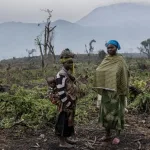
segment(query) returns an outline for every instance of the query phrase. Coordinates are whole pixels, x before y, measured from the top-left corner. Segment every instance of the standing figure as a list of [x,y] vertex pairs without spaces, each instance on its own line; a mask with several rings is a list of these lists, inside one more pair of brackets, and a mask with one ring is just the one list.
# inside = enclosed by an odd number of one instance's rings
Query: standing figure
[[114,144],[118,144],[120,141],[119,137],[120,133],[120,131],[124,129],[124,116],[126,104],[126,98],[128,95],[128,90],[129,72],[125,61],[122,55],[118,54],[116,50],[120,50],[120,45],[116,40],[112,40],[107,43],[106,44],[108,54],[96,70],[95,77],[94,89],[102,96],[101,99],[100,111],[99,116],[99,122],[102,123],[102,124],[106,131],[106,135],[100,139],[103,141],[112,139],[111,135],[111,131],[113,128],[116,132],[116,134],[112,142]]
[[76,140],[75,139],[69,140],[69,136],[70,137],[75,135],[74,126],[74,122],[75,112],[77,97],[77,88],[75,80],[71,73],[74,71],[74,66],[73,59],[74,55],[72,53],[69,49],[65,49],[61,54],[60,56],[60,60],[63,66],[61,70],[57,73],[56,78],[56,85],[58,92],[60,103],[60,107],[56,123],[55,130],[56,135],[59,137],[60,143],[59,147],[65,147],[70,148],[74,146],[70,144],[75,144],[76,142]]

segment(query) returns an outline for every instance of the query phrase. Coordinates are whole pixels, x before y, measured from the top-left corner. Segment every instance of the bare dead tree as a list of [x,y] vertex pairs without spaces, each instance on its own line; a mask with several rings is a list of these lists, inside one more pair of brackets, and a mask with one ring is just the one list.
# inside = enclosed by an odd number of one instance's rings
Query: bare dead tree
[[89,46],[89,52],[92,53],[93,53],[94,49],[93,45],[92,44],[96,42],[94,39],[90,41]]
[[93,41],[92,39],[89,43],[89,49],[87,49],[87,45],[85,43],[85,50],[88,56],[88,63],[90,63],[90,59],[92,52],[93,54],[94,48],[92,44],[96,42],[97,41],[93,39]]
[[33,58],[33,53],[36,52],[36,49],[32,49],[30,50],[26,49],[27,53],[28,51],[28,56],[29,58],[31,54],[32,56]]
[[43,11],[47,13],[48,13],[48,15],[44,30],[44,44],[42,41],[42,34],[36,37],[38,38],[35,39],[36,45],[38,45],[40,51],[42,63],[42,68],[43,70],[46,65],[46,60],[47,60],[49,55],[52,55],[55,63],[56,60],[55,53],[53,44],[52,43],[54,35],[54,30],[56,27],[57,26],[52,27],[51,24],[52,11],[51,11],[48,9],[44,10],[41,11]]
[[41,35],[40,35],[36,37],[35,41],[36,45],[38,45],[40,51],[41,57],[41,64],[43,70],[45,66],[45,63],[43,51],[41,41]]
[[56,57],[54,49],[54,45],[52,45],[52,42],[54,38],[54,32],[52,32],[49,40],[49,45],[48,46],[49,52],[48,50],[48,55],[52,55],[54,60],[54,63],[56,63]]
[[98,56],[101,62],[104,58],[105,58],[106,54],[104,50],[102,50],[102,49],[98,51]]

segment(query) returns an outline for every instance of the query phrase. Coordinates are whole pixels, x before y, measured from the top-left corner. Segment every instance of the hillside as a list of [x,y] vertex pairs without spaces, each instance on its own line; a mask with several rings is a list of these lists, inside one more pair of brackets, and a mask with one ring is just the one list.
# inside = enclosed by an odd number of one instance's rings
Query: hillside
[[[79,21],[75,23],[73,23],[63,20],[58,20],[53,22],[53,26],[56,25],[57,27],[55,31],[54,42],[56,54],[60,54],[61,50],[67,47],[71,49],[76,53],[84,53],[85,49],[84,45],[89,43],[90,39],[94,39],[97,41],[94,45],[95,49],[95,52],[101,49],[105,49],[104,42],[110,39],[115,39],[119,41],[122,48],[121,52],[138,52],[137,47],[140,43],[142,41],[150,37],[150,21],[149,16],[150,10],[150,6],[141,5],[137,4],[124,3],[122,4],[118,4],[107,6],[97,8],[90,13]],[[39,51],[35,44],[34,39],[43,31],[44,27],[43,23],[39,26],[35,23],[8,22],[0,24],[0,50],[1,54],[0,59],[15,57],[23,57],[28,55],[25,49],[30,49],[35,48],[38,50],[34,55],[39,55]]]
[[149,13],[150,15],[150,5],[145,5],[133,3],[118,3],[120,4],[115,4],[107,6],[97,8],[91,12],[86,16],[77,21],[78,24],[86,26],[97,26],[101,27],[105,26],[112,27],[112,26],[117,27],[124,26],[135,27],[135,25],[137,25],[143,27],[148,27],[150,24]]

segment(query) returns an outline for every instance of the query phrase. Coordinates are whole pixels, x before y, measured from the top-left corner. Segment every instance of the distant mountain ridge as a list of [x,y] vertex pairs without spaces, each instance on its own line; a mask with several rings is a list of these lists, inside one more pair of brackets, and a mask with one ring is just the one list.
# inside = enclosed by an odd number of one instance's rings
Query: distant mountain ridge
[[[81,25],[90,26],[117,26],[117,24],[120,25],[124,25],[124,23],[128,23],[126,24],[129,25],[138,23],[142,24],[142,22],[139,22],[140,21],[149,21],[150,24],[150,19],[148,20],[150,12],[150,5],[145,5],[133,3],[120,3],[118,4],[113,4],[108,6],[100,7],[99,7],[95,9],[87,15],[82,18],[78,21],[76,23]],[[146,22],[143,22],[144,23]]]
[[[137,4],[124,3],[122,4],[118,4],[107,6],[97,8],[87,15],[75,23],[73,23],[63,20],[58,20],[52,23],[53,27],[55,25],[57,26],[55,31],[54,40],[54,44],[56,53],[59,54],[63,49],[67,47],[71,49],[76,53],[85,53],[85,44],[89,45],[88,44],[90,40],[95,39],[96,43],[94,44],[95,52],[101,49],[105,49],[104,42],[110,39],[115,39],[119,41],[122,48],[121,52],[137,52],[137,46],[139,46],[140,42],[145,39],[150,38],[150,16],[149,18],[150,10],[150,5],[146,5],[148,6]],[[22,57],[28,55],[25,49],[29,49],[36,48],[37,50],[36,55],[39,55],[39,51],[34,42],[34,40],[44,29],[44,22],[39,25],[35,23],[8,22],[0,24],[0,50],[1,54],[0,59],[14,57]]]

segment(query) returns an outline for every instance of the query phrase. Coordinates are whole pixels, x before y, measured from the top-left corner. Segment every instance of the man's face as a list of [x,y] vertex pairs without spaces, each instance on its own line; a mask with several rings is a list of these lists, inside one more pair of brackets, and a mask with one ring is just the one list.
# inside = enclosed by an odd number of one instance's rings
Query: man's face
[[107,50],[108,54],[112,56],[116,54],[117,50],[117,48],[113,45],[109,44],[107,48]]
[[73,68],[73,60],[68,60],[68,61],[64,63],[64,66],[66,70],[72,70]]

